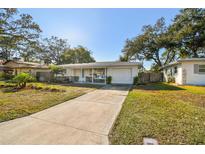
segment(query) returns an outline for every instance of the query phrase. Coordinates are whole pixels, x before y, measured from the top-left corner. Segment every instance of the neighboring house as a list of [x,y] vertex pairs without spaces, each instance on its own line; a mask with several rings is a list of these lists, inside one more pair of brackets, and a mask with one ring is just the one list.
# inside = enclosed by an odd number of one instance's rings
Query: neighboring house
[[106,78],[109,76],[113,77],[112,78],[112,84],[133,84],[133,81],[134,77],[138,75],[138,66],[141,64],[134,62],[97,62],[93,63],[86,63],[76,64],[72,64],[58,65],[64,68],[65,70],[64,76],[69,77],[70,80],[74,82],[85,83],[95,83],[106,84]]
[[4,61],[2,60],[0,60],[0,73],[5,72],[9,72],[7,73],[12,72],[12,69],[8,67],[3,65],[4,63]]
[[0,72],[12,72],[12,69],[3,65],[0,65]]
[[174,77],[175,79],[175,83],[181,85],[205,85],[205,58],[192,58],[188,59],[184,59],[178,60],[178,61],[165,66],[162,68],[164,76],[164,80],[167,82],[169,77]]
[[37,63],[29,62],[20,61],[10,60],[4,63],[3,64],[4,67],[7,68],[11,69],[13,71],[12,74],[15,75],[16,75],[23,72],[26,73],[28,73],[38,78],[36,79],[40,81],[45,81],[50,80],[47,78],[50,78],[50,72],[51,72],[48,66],[46,65],[41,64]]

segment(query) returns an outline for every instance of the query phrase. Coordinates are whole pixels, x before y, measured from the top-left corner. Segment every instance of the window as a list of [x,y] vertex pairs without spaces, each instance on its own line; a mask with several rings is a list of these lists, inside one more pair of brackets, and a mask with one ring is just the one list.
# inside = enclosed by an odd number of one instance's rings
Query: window
[[177,69],[178,71],[177,67],[178,66],[174,67],[174,73],[177,74]]
[[100,68],[98,69],[94,69],[94,78],[100,79],[104,79],[105,77],[105,70],[103,67],[102,69]]
[[199,65],[199,73],[205,73],[205,65]]

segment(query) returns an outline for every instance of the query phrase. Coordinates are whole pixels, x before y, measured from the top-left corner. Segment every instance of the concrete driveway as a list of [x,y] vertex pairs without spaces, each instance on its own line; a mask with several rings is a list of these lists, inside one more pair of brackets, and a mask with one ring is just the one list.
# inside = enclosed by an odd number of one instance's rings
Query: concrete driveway
[[0,144],[109,144],[108,139],[108,134],[115,120],[128,93],[129,86],[107,86],[105,87],[94,91],[74,99],[55,106],[45,110],[29,116],[6,122],[0,123]]

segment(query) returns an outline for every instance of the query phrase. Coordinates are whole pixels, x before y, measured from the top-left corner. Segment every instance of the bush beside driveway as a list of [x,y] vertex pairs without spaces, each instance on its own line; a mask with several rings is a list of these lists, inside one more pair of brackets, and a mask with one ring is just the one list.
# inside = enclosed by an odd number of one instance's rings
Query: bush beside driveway
[[109,136],[111,144],[143,144],[143,137],[147,137],[154,138],[158,140],[159,144],[205,144],[205,87],[193,86],[177,86],[166,84],[160,83],[152,84],[137,86],[132,89],[129,93],[124,103],[121,111]]

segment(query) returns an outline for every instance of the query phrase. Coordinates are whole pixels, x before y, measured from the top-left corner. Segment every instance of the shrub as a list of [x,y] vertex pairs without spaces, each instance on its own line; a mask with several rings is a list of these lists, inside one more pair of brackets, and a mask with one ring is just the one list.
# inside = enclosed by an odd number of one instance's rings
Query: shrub
[[4,74],[5,76],[4,72],[0,72],[0,80],[4,80]]
[[5,72],[0,72],[0,80],[9,80],[13,78],[14,77],[11,73]]
[[110,76],[108,76],[106,82],[107,80],[107,84],[111,84],[112,80],[112,77]]
[[134,85],[137,85],[139,82],[139,77],[137,76],[135,76],[133,82]]
[[168,83],[175,83],[175,77],[171,76],[168,76]]
[[33,82],[37,80],[34,78],[34,77],[27,73],[21,73],[19,74],[12,79],[12,82],[16,83],[18,88],[22,88],[26,87],[26,83],[29,82]]

